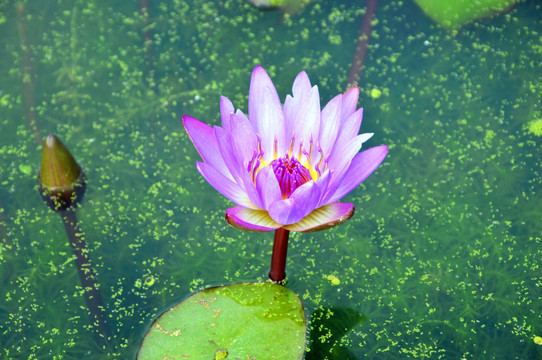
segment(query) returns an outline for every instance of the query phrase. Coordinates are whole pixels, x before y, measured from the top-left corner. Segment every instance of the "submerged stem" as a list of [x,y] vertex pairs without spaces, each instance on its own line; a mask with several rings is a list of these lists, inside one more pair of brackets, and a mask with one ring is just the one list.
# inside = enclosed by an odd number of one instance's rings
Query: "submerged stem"
[[284,280],[286,276],[285,270],[287,253],[288,244],[288,240],[290,231],[282,228],[278,228],[275,232],[274,242],[271,263],[271,267],[269,277],[272,281],[276,282],[280,282]]
[[76,263],[87,304],[90,313],[91,323],[98,344],[105,345],[110,334],[110,330],[106,318],[106,312],[100,292],[96,274],[92,268],[88,249],[78,225],[76,215],[74,209],[62,210],[58,212],[64,224],[72,250],[76,258]]
[[365,15],[364,15],[360,29],[354,57],[351,66],[347,82],[347,89],[354,85],[360,85],[363,68],[371,36],[372,24],[378,5],[378,0],[368,0],[367,2]]
[[32,134],[37,144],[40,144],[41,140],[37,117],[35,95],[35,83],[34,85],[35,75],[34,66],[32,58],[31,45],[28,38],[26,20],[25,7],[23,3],[21,3],[16,6],[17,12],[17,22],[21,45],[21,65],[22,83],[21,87],[22,91],[22,98],[25,112],[25,116]]

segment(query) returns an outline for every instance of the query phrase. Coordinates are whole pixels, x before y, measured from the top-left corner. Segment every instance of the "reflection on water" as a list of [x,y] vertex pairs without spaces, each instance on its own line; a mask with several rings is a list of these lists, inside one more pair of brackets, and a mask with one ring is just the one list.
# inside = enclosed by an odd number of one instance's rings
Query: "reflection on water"
[[[194,165],[199,158],[179,122],[185,112],[209,123],[219,124],[219,95],[226,95],[245,112],[251,69],[258,63],[267,68],[283,100],[296,74],[304,69],[319,88],[322,104],[344,89],[364,11],[363,3],[313,2],[302,11],[282,21],[281,11],[262,11],[241,0],[149,2],[143,16],[139,2],[0,3],[1,44],[0,61],[0,239],[0,353],[2,358],[27,359],[131,358],[135,355],[143,334],[159,312],[199,289],[219,284],[266,279],[273,234],[243,233],[226,225],[222,214],[231,205],[202,180]],[[361,82],[360,105],[364,107],[364,131],[377,133],[367,146],[390,144],[389,156],[375,174],[344,200],[356,204],[356,214],[349,222],[325,232],[292,235],[289,248],[288,287],[300,295],[308,315],[349,308],[340,322],[350,330],[341,332],[323,321],[330,333],[313,332],[331,338],[336,347],[314,345],[325,359],[342,353],[357,359],[437,358],[541,358],[542,348],[532,340],[541,334],[542,271],[540,267],[542,222],[540,135],[542,81],[537,77],[542,59],[542,7],[535,1],[524,1],[506,15],[467,25],[454,36],[434,25],[412,1],[379,2]],[[35,186],[42,141],[48,133],[58,134],[84,169],[89,184],[78,214],[79,226],[85,237],[112,328],[111,348],[99,349],[91,334],[83,291],[61,219],[44,205]],[[367,321],[353,322],[352,314],[363,314]]]

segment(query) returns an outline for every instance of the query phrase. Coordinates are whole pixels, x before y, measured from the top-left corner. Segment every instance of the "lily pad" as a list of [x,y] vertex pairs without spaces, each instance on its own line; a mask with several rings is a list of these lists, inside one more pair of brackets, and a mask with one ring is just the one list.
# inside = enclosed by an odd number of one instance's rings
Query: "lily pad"
[[415,0],[416,2],[428,16],[448,31],[455,32],[464,25],[476,20],[497,15],[511,8],[519,0],[479,0],[475,1],[471,0]]
[[144,338],[137,357],[138,360],[153,359],[301,359],[304,353],[306,340],[306,326],[303,307],[298,296],[283,286],[271,283],[243,283],[207,289],[196,293],[164,312],[153,324]]

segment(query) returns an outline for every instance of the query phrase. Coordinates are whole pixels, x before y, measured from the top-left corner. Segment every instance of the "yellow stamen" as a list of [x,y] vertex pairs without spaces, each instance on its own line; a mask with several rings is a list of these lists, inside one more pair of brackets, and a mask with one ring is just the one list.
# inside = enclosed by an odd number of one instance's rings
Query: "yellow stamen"
[[289,148],[288,153],[288,157],[291,158],[293,150],[294,140],[295,136],[292,136],[292,137]]

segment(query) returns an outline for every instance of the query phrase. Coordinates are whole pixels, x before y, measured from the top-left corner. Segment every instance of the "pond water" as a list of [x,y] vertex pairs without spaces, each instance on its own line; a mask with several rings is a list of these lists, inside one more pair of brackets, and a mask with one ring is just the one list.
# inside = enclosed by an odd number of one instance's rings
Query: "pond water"
[[[223,217],[230,203],[201,178],[194,163],[200,158],[181,125],[181,114],[188,114],[211,124],[219,124],[219,96],[224,95],[246,112],[250,74],[257,63],[263,65],[274,81],[282,101],[291,91],[292,80],[303,69],[319,88],[322,105],[345,89],[366,2],[316,1],[294,16],[283,18],[279,10],[262,11],[241,0],[209,1],[45,1],[35,2],[0,1],[0,281],[0,357],[8,359],[133,359],[146,330],[157,315],[193,292],[214,285],[267,279],[274,234],[242,232],[227,225]],[[542,348],[534,338],[542,335],[542,96],[542,7],[539,1],[522,1],[506,14],[467,25],[456,34],[446,32],[427,17],[412,0],[379,2],[361,80],[359,105],[365,109],[362,131],[376,133],[364,146],[389,145],[389,154],[377,171],[343,200],[356,204],[356,215],[344,224],[326,231],[291,235],[287,267],[288,287],[299,295],[311,320],[307,359],[542,359]],[[66,144],[84,169],[88,182],[85,198],[76,213],[98,278],[112,331],[108,348],[99,348],[89,330],[89,320],[79,276],[61,219],[41,201],[36,184],[43,138],[53,132]]]

